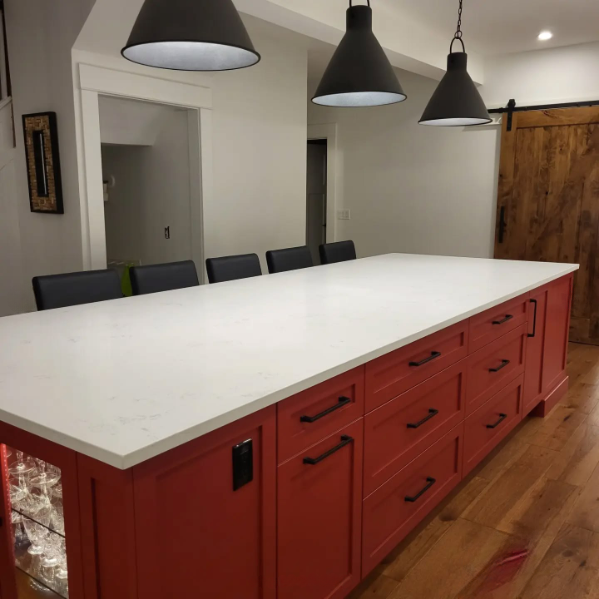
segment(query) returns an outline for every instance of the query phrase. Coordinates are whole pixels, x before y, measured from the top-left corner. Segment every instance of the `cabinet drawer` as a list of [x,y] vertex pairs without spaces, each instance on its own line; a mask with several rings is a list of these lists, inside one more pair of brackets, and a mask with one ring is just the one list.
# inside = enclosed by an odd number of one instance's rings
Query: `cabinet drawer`
[[467,400],[466,415],[471,414],[499,391],[509,382],[524,372],[524,362],[527,333],[526,323],[470,356],[467,379]]
[[466,390],[465,376],[468,360],[463,360],[431,378],[370,413],[365,418],[364,475],[364,495],[369,495],[400,470],[463,420]]
[[468,321],[464,321],[436,333],[366,364],[366,412],[369,412],[414,386],[465,357],[468,352]]
[[362,576],[366,576],[461,480],[461,472],[463,433],[463,421],[423,454],[398,473],[374,493],[365,499],[363,505],[363,543]]
[[527,322],[528,314],[528,293],[497,306],[471,318],[470,321],[470,351],[473,352],[492,342],[512,330]]
[[465,476],[479,463],[486,457],[489,453],[521,420],[520,416],[522,403],[523,375],[521,375],[478,410],[467,418],[465,427],[464,448],[464,458],[463,475]]
[[[277,546],[278,550],[277,585],[279,599],[344,599],[360,580],[362,483],[363,419],[354,423],[278,467]],[[240,560],[246,559],[240,554]]]
[[364,415],[364,367],[362,366],[332,379],[280,402],[277,407],[278,429],[278,461],[281,463],[354,421]]

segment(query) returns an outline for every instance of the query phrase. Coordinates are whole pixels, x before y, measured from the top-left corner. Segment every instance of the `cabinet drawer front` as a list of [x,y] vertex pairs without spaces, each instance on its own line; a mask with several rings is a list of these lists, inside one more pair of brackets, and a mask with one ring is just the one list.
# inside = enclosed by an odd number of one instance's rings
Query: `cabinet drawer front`
[[277,407],[278,441],[278,462],[282,463],[364,415],[364,367],[362,366],[332,379],[280,402]]
[[528,293],[486,311],[470,319],[470,351],[473,352],[492,342],[512,330],[527,322],[528,314]]
[[489,453],[521,420],[521,415],[523,383],[523,375],[521,375],[477,411],[469,416],[466,421],[464,443],[464,470],[463,475],[465,476],[479,463],[486,457]]
[[366,369],[366,412],[369,412],[414,386],[465,357],[468,352],[468,322],[464,321],[397,350],[367,364]]
[[463,360],[431,378],[365,416],[364,474],[364,495],[369,495],[400,470],[463,420],[466,388],[465,379],[467,360]]
[[[277,529],[278,549],[278,597],[286,599],[344,599],[360,579],[362,478],[363,418],[278,467],[278,525]],[[306,459],[317,463],[305,463]]]
[[467,402],[466,413],[471,414],[497,393],[509,382],[524,372],[524,362],[527,334],[526,325],[523,325],[470,356],[467,380]]
[[423,454],[398,473],[374,493],[363,501],[363,546],[362,575],[366,576],[461,480],[461,470],[463,434],[463,421]]

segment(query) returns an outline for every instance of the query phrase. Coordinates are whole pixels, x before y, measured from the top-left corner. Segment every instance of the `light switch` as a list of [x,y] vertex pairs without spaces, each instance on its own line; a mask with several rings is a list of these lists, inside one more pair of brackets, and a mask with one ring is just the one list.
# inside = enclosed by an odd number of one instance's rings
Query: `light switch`
[[351,220],[351,214],[350,210],[339,210],[338,213],[338,220],[347,220],[347,221]]

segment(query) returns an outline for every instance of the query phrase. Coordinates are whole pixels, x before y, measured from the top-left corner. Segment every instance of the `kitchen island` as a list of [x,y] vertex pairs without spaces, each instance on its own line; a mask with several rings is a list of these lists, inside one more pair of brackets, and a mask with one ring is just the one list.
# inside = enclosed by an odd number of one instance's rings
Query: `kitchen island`
[[[60,470],[70,598],[79,599],[201,597],[220,599],[341,599],[530,412],[545,415],[568,389],[565,368],[574,265],[403,255],[389,255],[259,278],[0,319],[0,427],[4,487],[0,504],[3,515],[0,543],[0,594],[3,599],[21,599],[14,570],[20,552],[10,521],[16,469],[31,455]],[[43,585],[66,595],[37,572],[29,572],[31,554],[19,567]],[[49,485],[35,487],[43,499]]]

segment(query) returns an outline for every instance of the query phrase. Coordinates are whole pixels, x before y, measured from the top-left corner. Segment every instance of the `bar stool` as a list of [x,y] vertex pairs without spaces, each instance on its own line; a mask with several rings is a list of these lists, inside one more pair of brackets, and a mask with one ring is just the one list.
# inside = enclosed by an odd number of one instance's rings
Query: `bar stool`
[[269,272],[272,274],[294,270],[309,268],[313,266],[313,260],[309,248],[306,246],[270,251],[266,252],[266,256]]
[[245,254],[207,259],[206,264],[209,281],[211,284],[254,277],[262,275],[261,267],[259,257],[255,254]]
[[130,270],[132,289],[135,296],[155,293],[198,286],[199,282],[195,265],[193,261],[189,260],[180,262],[134,267]]
[[38,311],[67,307],[122,298],[123,296],[120,279],[116,270],[105,270],[89,271],[34,277],[32,281],[35,298]]
[[354,242],[350,240],[344,241],[320,245],[319,250],[322,265],[336,263],[353,260],[357,259]]

